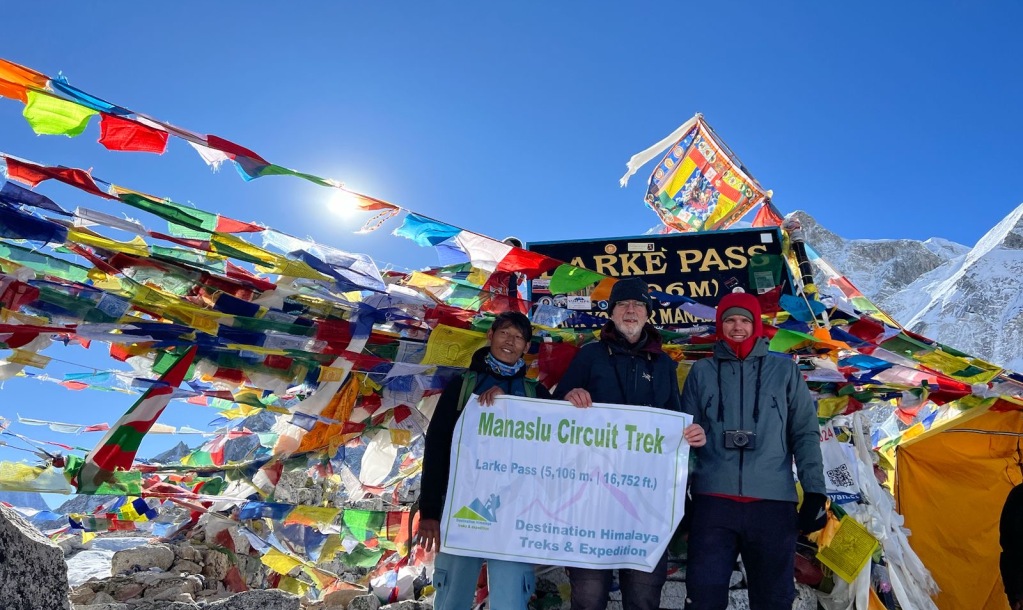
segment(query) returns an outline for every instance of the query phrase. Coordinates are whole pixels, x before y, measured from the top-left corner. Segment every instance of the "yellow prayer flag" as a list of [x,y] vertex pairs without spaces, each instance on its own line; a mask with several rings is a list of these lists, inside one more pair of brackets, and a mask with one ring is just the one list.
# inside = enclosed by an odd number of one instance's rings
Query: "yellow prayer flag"
[[830,418],[844,410],[848,405],[848,396],[836,396],[834,397],[822,397],[818,398],[818,417],[823,418]]
[[399,446],[407,446],[411,444],[411,433],[409,430],[397,429],[389,429],[392,444]]
[[257,345],[243,344],[229,343],[225,345],[225,349],[236,350],[242,350],[263,355],[276,355],[285,356],[290,355],[288,351],[283,349],[267,348]]
[[343,546],[341,537],[336,534],[328,536],[320,552],[319,561],[324,562],[328,562],[334,559],[337,554],[345,550]]
[[220,416],[230,420],[246,417],[254,413],[263,410],[249,405],[242,404],[232,409],[220,411]]
[[421,288],[434,287],[440,287],[448,285],[450,281],[444,278],[416,271],[415,270],[406,281],[406,285],[410,287],[417,287]]
[[218,311],[212,311],[181,302],[177,302],[164,308],[165,317],[181,321],[181,323],[211,335],[217,335],[219,331],[220,321],[231,317]]
[[0,309],[0,322],[12,324],[20,324],[42,326],[48,326],[51,321],[47,318],[14,311],[9,309]]
[[472,267],[470,272],[466,278],[466,282],[477,286],[481,286],[485,285],[487,281],[492,274],[491,272],[483,269]]
[[317,381],[321,383],[326,382],[339,382],[343,380],[348,373],[348,369],[339,367],[321,366],[319,370],[319,373]]
[[361,380],[361,384],[359,393],[364,396],[368,396],[381,390],[383,386],[370,378],[369,374],[363,374],[360,376]]
[[44,356],[31,351],[16,349],[6,357],[7,362],[38,368],[45,368],[52,358]]
[[278,589],[291,593],[301,597],[305,594],[309,587],[309,585],[294,578],[288,577],[283,577],[278,584]]
[[287,575],[296,567],[302,565],[300,560],[294,557],[285,554],[275,548],[271,548],[268,552],[261,556],[260,561],[273,571],[283,575]]
[[214,251],[225,256],[232,256],[232,252],[237,252],[260,261],[263,267],[267,267],[270,272],[292,277],[318,280],[333,282],[333,278],[317,271],[304,262],[289,259],[284,256],[278,255],[250,243],[232,234],[213,232],[210,238],[210,244]]
[[149,257],[148,245],[140,236],[136,236],[129,242],[122,242],[107,238],[85,228],[68,228],[68,240],[75,243],[128,254],[140,257]]
[[850,516],[846,515],[841,520],[838,530],[827,546],[822,547],[817,553],[817,557],[822,563],[830,568],[840,577],[847,582],[851,583],[870,560],[878,541],[868,532],[864,526]]
[[990,363],[978,359],[958,357],[937,349],[928,353],[914,355],[914,358],[927,367],[966,383],[986,383],[998,375],[1002,369]]
[[128,497],[125,504],[119,509],[119,519],[129,521],[135,521],[139,520],[140,515],[135,509],[132,503],[133,498]]
[[341,508],[327,507],[319,507],[302,505],[298,505],[288,514],[284,521],[285,524],[297,523],[308,526],[330,525],[333,521],[341,511]]
[[428,340],[425,354],[420,364],[459,367],[467,368],[470,364],[472,356],[475,351],[487,344],[487,340],[485,334],[479,332],[442,325],[438,325],[431,333]]
[[902,434],[899,442],[903,443],[923,434],[927,430],[922,423],[918,422],[905,430]]
[[81,536],[81,542],[83,545],[88,543],[96,537],[97,533],[96,532],[92,532],[84,531]]

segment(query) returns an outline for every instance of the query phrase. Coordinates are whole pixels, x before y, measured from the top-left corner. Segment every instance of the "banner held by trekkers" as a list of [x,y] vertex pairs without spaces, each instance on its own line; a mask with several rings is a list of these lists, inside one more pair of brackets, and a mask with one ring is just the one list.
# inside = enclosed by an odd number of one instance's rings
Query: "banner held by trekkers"
[[691,415],[647,407],[600,404],[581,410],[566,403],[500,395],[492,408],[481,408],[474,395],[467,404],[455,430],[448,489],[442,520],[441,549],[446,553],[587,568],[627,568],[651,571],[660,559],[683,516],[689,452],[682,430],[693,421]]

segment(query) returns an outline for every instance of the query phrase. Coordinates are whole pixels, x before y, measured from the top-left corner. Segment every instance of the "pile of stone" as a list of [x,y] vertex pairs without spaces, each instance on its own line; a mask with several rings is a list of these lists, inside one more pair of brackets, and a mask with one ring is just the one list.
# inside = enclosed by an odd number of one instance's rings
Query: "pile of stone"
[[185,542],[177,544],[150,544],[116,552],[112,558],[110,578],[91,580],[74,588],[71,593],[71,600],[76,606],[127,601],[137,599],[160,601],[175,601],[189,603],[222,599],[247,590],[266,588],[267,574],[258,557],[239,552],[229,555],[219,549]]
[[[254,608],[263,610],[432,610],[431,598],[421,601],[405,601],[383,606],[376,595],[357,589],[335,591],[315,603],[269,587],[269,573],[242,537],[231,536],[231,529],[209,524],[186,541],[173,544],[156,543],[116,552],[113,557],[110,578],[91,580],[74,588],[69,598],[66,566],[62,549],[41,534],[18,513],[0,505],[0,600],[9,608],[42,608],[58,610],[136,610],[176,609],[239,610]],[[569,607],[568,579],[563,568],[542,568],[538,581],[536,607],[551,610]],[[685,566],[671,573],[662,593],[661,608],[682,609],[685,597]],[[729,608],[735,610],[749,609],[743,574],[737,569],[732,576]],[[792,610],[816,610],[817,602],[813,589],[798,584],[798,597]],[[621,609],[620,594],[613,591],[608,610]],[[338,573],[345,577],[358,580],[356,573]],[[234,551],[225,552],[228,535]]]

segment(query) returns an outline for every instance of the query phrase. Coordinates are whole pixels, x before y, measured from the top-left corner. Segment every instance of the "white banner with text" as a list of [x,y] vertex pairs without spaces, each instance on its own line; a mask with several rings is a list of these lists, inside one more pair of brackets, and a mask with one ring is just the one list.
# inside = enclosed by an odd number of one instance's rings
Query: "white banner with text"
[[628,568],[649,571],[657,564],[682,518],[688,470],[689,445],[683,438],[683,429],[693,421],[688,414],[638,406],[599,404],[581,410],[566,402],[499,395],[493,407],[480,407],[474,395],[465,407],[454,430],[448,486],[441,526],[441,550],[447,553],[534,563],[591,568]]

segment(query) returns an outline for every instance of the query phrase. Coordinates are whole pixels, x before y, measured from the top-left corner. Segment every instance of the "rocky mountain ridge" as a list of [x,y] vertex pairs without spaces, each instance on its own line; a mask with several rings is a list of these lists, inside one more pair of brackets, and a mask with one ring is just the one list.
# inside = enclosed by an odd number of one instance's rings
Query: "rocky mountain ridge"
[[1023,370],[1023,205],[1019,205],[971,247],[936,237],[923,241],[904,239],[878,240],[846,239],[822,227],[809,215],[802,211],[794,212],[804,228],[807,242],[833,267],[844,275],[872,301],[906,328],[971,355],[1016,371]]

